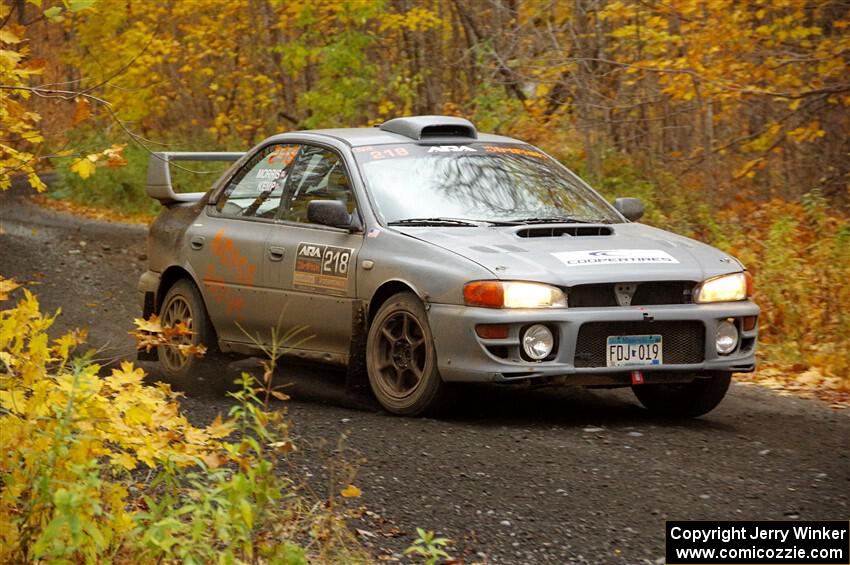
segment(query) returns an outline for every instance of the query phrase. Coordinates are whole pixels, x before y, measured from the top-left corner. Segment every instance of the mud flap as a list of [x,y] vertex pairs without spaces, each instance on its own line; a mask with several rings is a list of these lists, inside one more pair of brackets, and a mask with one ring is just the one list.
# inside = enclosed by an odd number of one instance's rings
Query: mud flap
[[[146,291],[143,296],[143,307],[142,318],[146,320],[156,313],[155,300],[155,292]],[[137,350],[137,361],[158,361],[158,356],[156,348],[149,351],[141,350]]]

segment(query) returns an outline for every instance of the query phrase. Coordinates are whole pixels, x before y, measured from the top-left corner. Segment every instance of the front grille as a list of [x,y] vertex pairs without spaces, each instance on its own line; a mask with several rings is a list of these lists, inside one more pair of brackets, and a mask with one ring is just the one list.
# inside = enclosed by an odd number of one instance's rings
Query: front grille
[[[692,281],[654,281],[637,283],[637,287],[631,302],[631,306],[687,304],[692,303],[692,294],[696,283]],[[569,307],[601,307],[618,306],[614,289],[616,283],[597,283],[572,286],[568,290]]]
[[658,321],[650,322],[639,321],[635,322],[591,322],[583,324],[579,330],[576,346],[575,367],[606,367],[606,339],[610,336],[627,335],[661,335],[663,365],[700,363],[704,360],[705,326],[699,321]]

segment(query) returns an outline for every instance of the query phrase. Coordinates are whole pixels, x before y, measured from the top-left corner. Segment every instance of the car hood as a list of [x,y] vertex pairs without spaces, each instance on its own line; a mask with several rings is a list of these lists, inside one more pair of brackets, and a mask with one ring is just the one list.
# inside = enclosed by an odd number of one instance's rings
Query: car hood
[[[700,281],[717,275],[739,271],[743,268],[736,259],[712,247],[685,237],[637,223],[625,223],[609,225],[583,225],[575,224],[475,227],[406,227],[398,230],[407,235],[460,255],[490,270],[496,278],[508,280],[524,280],[544,282],[561,286],[606,282],[635,282],[659,280],[679,280]],[[589,231],[593,235],[581,235]]]

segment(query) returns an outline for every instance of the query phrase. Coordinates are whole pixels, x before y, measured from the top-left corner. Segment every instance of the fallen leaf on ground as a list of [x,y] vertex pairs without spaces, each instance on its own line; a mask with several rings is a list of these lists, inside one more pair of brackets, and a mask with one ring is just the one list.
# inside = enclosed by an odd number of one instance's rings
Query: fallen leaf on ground
[[145,214],[127,214],[112,210],[91,207],[78,204],[67,200],[49,197],[44,195],[32,195],[30,199],[39,205],[39,206],[53,210],[87,218],[111,222],[149,225],[155,217],[153,215]]
[[824,401],[833,409],[843,409],[850,408],[850,383],[845,379],[823,373],[819,368],[798,364],[783,366],[772,364],[764,364],[754,373],[736,375],[736,380],[745,384],[751,384],[769,388],[781,396],[793,396]]
[[354,485],[349,485],[340,492],[341,496],[347,498],[353,498],[361,496],[362,492],[359,488]]

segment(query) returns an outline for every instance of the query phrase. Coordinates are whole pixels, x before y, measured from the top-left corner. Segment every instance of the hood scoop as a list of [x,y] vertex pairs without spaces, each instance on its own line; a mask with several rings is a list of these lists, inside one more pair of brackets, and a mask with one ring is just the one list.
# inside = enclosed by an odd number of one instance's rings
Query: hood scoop
[[569,236],[573,237],[586,236],[608,236],[613,235],[613,228],[603,225],[570,225],[568,226],[553,226],[551,227],[539,226],[523,228],[516,231],[517,236],[523,238],[556,237]]

